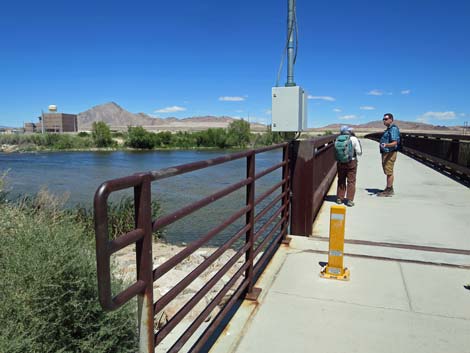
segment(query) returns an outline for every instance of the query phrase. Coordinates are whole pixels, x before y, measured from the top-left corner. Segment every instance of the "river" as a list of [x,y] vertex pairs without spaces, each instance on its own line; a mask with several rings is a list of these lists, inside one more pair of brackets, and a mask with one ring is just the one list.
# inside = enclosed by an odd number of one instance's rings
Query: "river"
[[[228,153],[227,151],[173,150],[171,151],[153,151],[135,152],[125,151],[103,152],[56,152],[34,153],[0,153],[0,175],[7,170],[6,183],[10,199],[22,194],[32,195],[44,187],[55,195],[68,195],[66,206],[70,207],[79,204],[91,207],[95,191],[104,181],[141,172],[160,169],[192,162],[209,159]],[[245,177],[245,158],[224,164],[152,183],[152,194],[161,204],[162,214],[166,214],[192,202],[196,201]],[[211,229],[244,205],[246,192],[242,189],[189,216],[166,229],[164,235],[170,243],[187,243]],[[256,168],[258,172],[281,161],[281,151],[271,151],[256,155]],[[259,195],[269,187],[280,181],[281,175],[279,170],[257,181],[256,194]],[[211,244],[220,244],[242,224],[241,220],[220,234]],[[115,200],[124,195],[119,193],[110,200]]]

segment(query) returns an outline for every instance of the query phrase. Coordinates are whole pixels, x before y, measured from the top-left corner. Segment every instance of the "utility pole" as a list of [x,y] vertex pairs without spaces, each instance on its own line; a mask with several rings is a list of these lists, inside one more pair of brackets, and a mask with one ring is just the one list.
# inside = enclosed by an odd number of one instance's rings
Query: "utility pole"
[[287,54],[288,58],[287,77],[287,81],[285,85],[287,87],[296,86],[294,79],[294,34],[295,12],[295,4],[296,0],[288,0],[288,31],[287,29],[288,37],[288,45]]
[[42,109],[41,112],[41,133],[44,134],[44,114]]

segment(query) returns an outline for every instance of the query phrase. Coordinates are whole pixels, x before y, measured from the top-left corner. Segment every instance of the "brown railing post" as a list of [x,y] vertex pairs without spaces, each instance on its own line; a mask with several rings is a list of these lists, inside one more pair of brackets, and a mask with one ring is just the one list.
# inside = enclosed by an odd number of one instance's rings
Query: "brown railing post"
[[247,158],[246,172],[247,178],[251,178],[251,182],[246,187],[246,203],[250,208],[246,215],[246,224],[250,226],[246,233],[246,243],[250,245],[245,256],[247,264],[249,263],[248,267],[246,271],[245,278],[248,282],[246,299],[251,300],[256,300],[261,290],[258,288],[254,288],[254,230],[255,210],[255,206],[254,202],[255,198],[255,154],[253,151]]
[[[286,193],[285,194],[282,200],[282,205],[286,207],[283,209],[281,216],[283,220],[290,211],[289,207],[290,201],[290,189],[289,166],[289,146],[288,144],[283,147],[283,161],[285,164],[282,169],[282,179],[284,183],[282,187],[282,193]],[[288,221],[289,217],[283,222],[281,229],[282,236],[281,241],[284,244],[289,244],[291,239],[290,237],[287,237],[288,231]]]
[[296,140],[291,142],[290,146],[291,156],[290,160],[291,184],[292,199],[291,200],[291,217],[290,233],[293,235],[310,235],[312,231],[313,220],[313,211],[314,185],[313,181],[314,177],[314,159],[315,155],[313,146],[311,141],[300,141]]
[[135,214],[136,228],[143,230],[144,234],[143,238],[136,243],[137,271],[137,279],[146,283],[145,290],[138,295],[138,318],[139,340],[139,353],[154,353],[154,324],[153,301],[153,277],[152,244],[151,191],[151,174],[142,174],[142,183],[134,188]]

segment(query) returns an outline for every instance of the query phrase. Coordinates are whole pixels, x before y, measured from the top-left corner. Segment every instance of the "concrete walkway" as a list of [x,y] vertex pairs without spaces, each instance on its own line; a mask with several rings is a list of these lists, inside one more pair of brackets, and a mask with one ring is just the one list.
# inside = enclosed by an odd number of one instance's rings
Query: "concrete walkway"
[[[359,163],[356,201],[356,206],[346,210],[346,239],[357,243],[346,243],[344,263],[351,270],[351,280],[347,282],[319,278],[320,263],[327,261],[328,242],[323,238],[329,235],[329,211],[337,187],[334,182],[327,198],[313,227],[313,238],[293,237],[290,246],[281,247],[256,285],[263,289],[257,305],[245,301],[213,348],[212,352],[262,353],[289,352],[394,352],[440,352],[470,352],[470,291],[462,287],[470,281],[470,252],[463,254],[450,253],[446,248],[470,250],[470,190],[433,170],[401,154],[396,163],[395,197],[379,198],[373,195],[374,190],[384,188],[385,178],[381,170],[377,142],[361,140],[365,152]],[[404,249],[376,244],[378,242],[445,248],[430,252],[418,248]]]

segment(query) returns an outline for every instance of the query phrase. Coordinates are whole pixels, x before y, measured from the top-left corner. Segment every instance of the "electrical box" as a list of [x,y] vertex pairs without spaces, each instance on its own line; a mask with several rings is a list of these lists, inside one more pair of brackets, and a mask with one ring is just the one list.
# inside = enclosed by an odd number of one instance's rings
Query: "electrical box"
[[293,132],[304,131],[307,127],[307,93],[299,86],[294,86],[290,87],[272,87],[272,131]]

